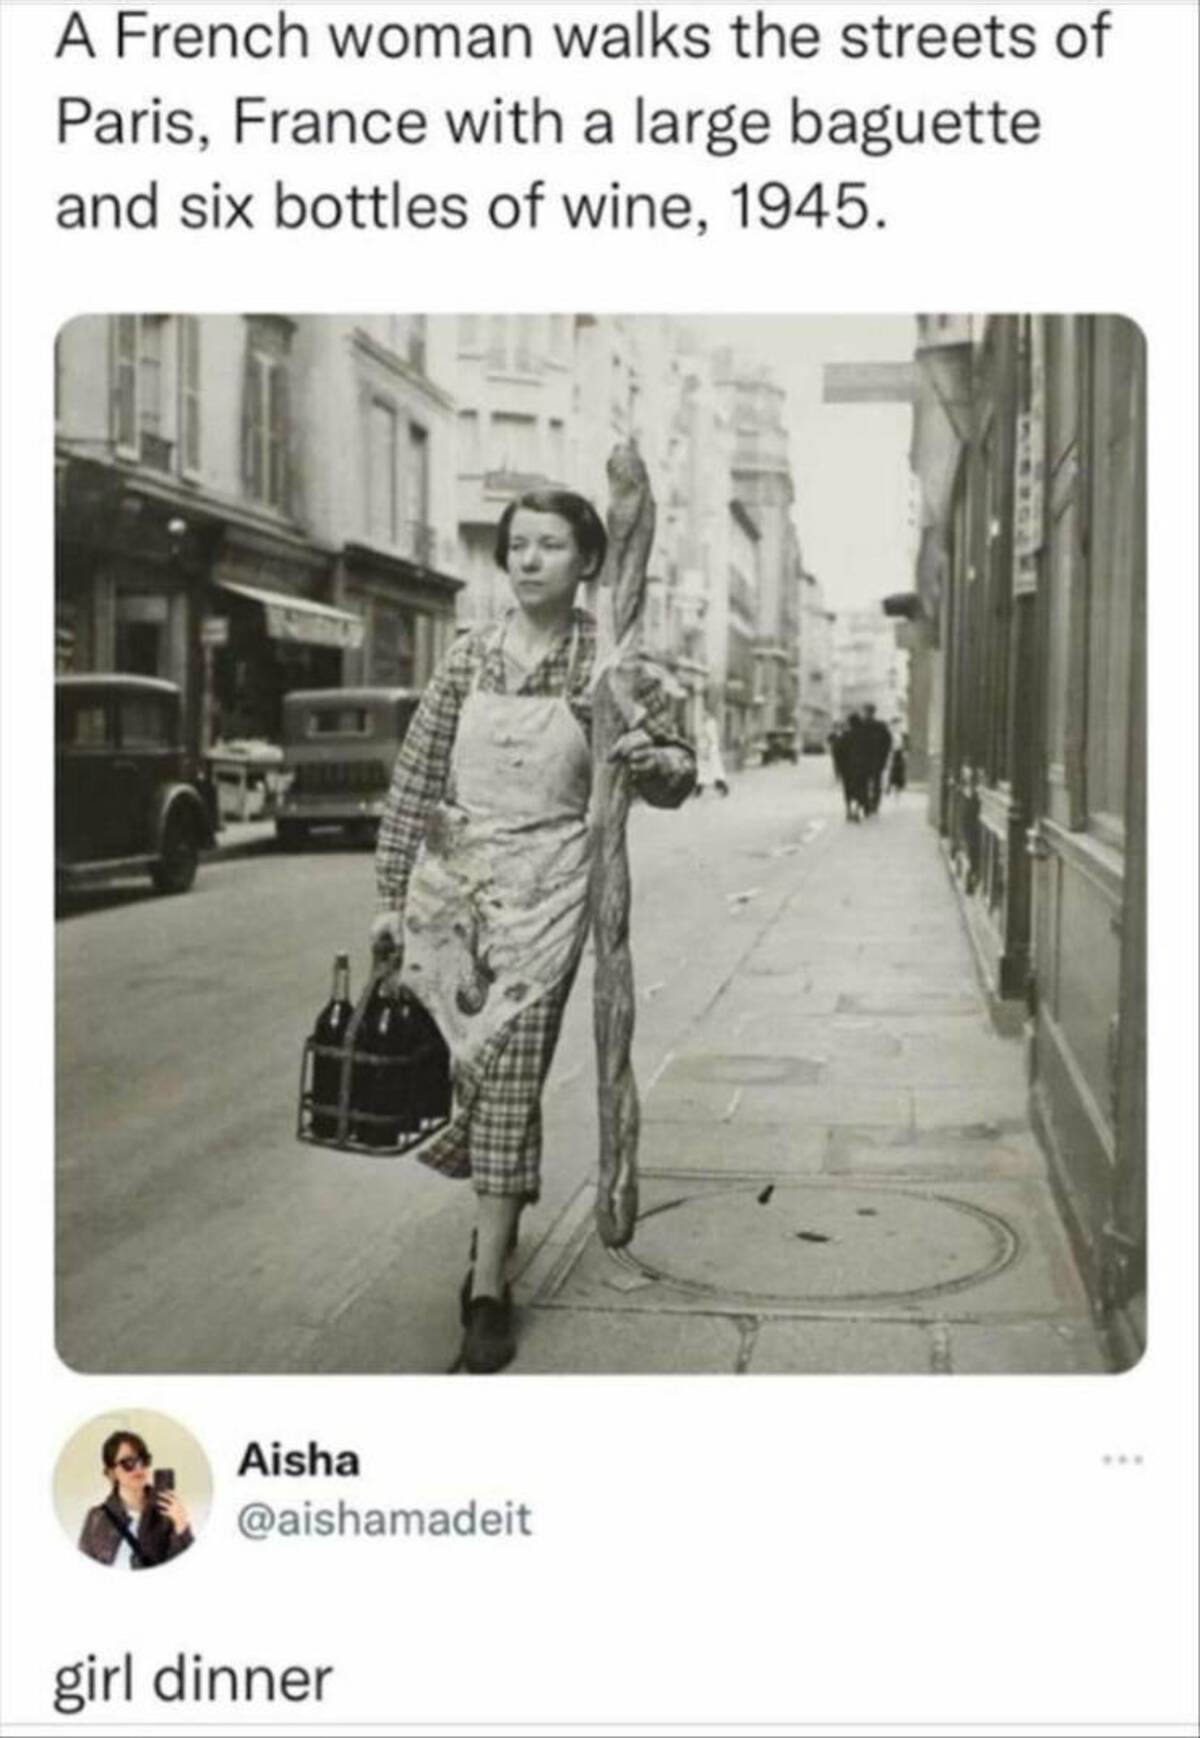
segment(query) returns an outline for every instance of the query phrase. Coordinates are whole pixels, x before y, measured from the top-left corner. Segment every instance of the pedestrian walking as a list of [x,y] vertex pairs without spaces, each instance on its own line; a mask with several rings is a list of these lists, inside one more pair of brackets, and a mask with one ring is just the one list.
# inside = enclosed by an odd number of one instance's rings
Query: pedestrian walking
[[906,788],[907,776],[906,737],[893,750],[889,769],[888,782],[888,791],[899,796]]
[[712,786],[722,798],[729,796],[729,788],[720,745],[720,731],[716,718],[710,713],[706,713],[700,730],[699,755],[695,793],[698,797],[706,786]]
[[866,812],[870,758],[870,741],[864,730],[863,720],[859,712],[851,712],[842,727],[832,734],[831,747],[836,773],[842,785],[847,821],[858,823]]
[[[516,604],[501,621],[465,635],[452,647],[424,694],[399,754],[379,835],[376,863],[381,908],[371,939],[393,945],[402,981],[436,1018],[452,1054],[455,1099],[450,1121],[413,1152],[448,1177],[469,1179],[477,1199],[470,1263],[459,1293],[465,1369],[484,1374],[504,1368],[516,1351],[506,1264],[516,1245],[520,1212],[541,1192],[541,1092],[551,1064],[588,924],[592,700],[597,661],[595,620],[575,604],[578,587],[599,572],[608,544],[604,526],[588,500],[566,491],[540,490],[517,496],[499,520],[494,558],[509,577]],[[691,791],[696,773],[692,748],[672,731],[670,701],[649,666],[638,661],[633,680],[640,723],[620,736],[609,757],[625,767],[634,791],[655,806],[677,807]]]
[[877,814],[882,793],[883,779],[892,748],[892,735],[888,726],[877,717],[875,705],[867,702],[864,706],[861,724],[865,790],[864,812],[869,815]]

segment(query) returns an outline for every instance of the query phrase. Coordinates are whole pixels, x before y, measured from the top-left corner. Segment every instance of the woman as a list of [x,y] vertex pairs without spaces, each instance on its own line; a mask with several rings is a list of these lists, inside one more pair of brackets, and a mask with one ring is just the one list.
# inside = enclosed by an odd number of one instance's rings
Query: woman
[[712,785],[723,798],[728,796],[729,788],[721,750],[719,726],[713,714],[706,714],[701,727],[701,756],[695,790],[697,796],[706,786]]
[[907,779],[907,736],[892,751],[887,789],[897,795],[902,794],[906,787]]
[[187,1510],[174,1490],[155,1490],[151,1481],[152,1456],[144,1440],[134,1432],[120,1431],[112,1433],[102,1445],[102,1470],[111,1487],[105,1500],[87,1512],[79,1540],[79,1550],[104,1565],[127,1569],[141,1569],[156,1566],[182,1553],[194,1542]]
[[[608,545],[604,526],[586,499],[561,490],[524,493],[508,506],[498,525],[495,559],[510,577],[516,605],[503,619],[455,643],[424,695],[399,755],[379,836],[376,874],[382,909],[372,928],[372,944],[396,947],[404,984],[428,1006],[451,1048],[456,1100],[450,1124],[416,1149],[416,1156],[450,1176],[470,1177],[478,1202],[471,1266],[462,1285],[463,1367],[476,1374],[503,1369],[516,1351],[505,1265],[516,1244],[520,1210],[540,1194],[541,1098],[586,932],[588,905],[591,690],[596,663],[596,622],[575,604],[579,586],[599,574]],[[696,776],[692,750],[669,729],[669,701],[640,665],[636,688],[641,723],[618,740],[612,755],[626,766],[635,791],[657,806],[676,807],[687,797]]]

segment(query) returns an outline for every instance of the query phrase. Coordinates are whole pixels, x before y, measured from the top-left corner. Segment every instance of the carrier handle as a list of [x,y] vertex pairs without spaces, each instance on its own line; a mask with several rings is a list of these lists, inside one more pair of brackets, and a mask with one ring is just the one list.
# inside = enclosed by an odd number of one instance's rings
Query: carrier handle
[[[338,1141],[349,1139],[350,1098],[357,1037],[375,991],[384,978],[394,969],[390,958],[397,952],[389,938],[379,937],[372,946],[372,966],[345,1033],[343,1041],[340,1067],[336,1130]],[[381,942],[387,943],[386,947],[380,947]]]

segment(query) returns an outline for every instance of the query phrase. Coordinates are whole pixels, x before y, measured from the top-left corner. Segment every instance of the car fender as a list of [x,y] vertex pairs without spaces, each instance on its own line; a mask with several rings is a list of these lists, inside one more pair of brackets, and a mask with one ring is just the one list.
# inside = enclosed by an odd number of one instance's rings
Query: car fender
[[195,824],[201,846],[207,848],[213,844],[214,836],[210,817],[204,801],[194,786],[182,783],[164,785],[158,794],[154,824],[154,847],[156,851],[161,849],[167,823],[178,812],[185,812]]

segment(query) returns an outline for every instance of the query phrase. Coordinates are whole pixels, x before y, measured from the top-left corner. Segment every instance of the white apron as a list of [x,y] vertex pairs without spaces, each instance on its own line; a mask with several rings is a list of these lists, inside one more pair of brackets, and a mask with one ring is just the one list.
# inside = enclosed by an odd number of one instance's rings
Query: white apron
[[475,686],[465,700],[459,716],[446,797],[432,815],[409,880],[404,913],[403,980],[435,1017],[456,1065],[471,1059],[514,1018],[559,984],[575,964],[586,933],[590,835],[587,816],[592,769],[589,743],[565,698],[481,692]]

